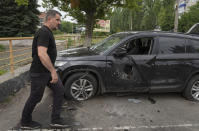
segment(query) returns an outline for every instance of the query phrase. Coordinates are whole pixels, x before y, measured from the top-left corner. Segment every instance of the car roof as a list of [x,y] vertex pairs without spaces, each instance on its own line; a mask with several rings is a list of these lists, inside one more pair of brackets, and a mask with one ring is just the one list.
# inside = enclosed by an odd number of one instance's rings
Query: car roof
[[128,31],[126,32],[120,32],[113,35],[116,35],[127,34],[128,36],[133,35],[142,35],[140,36],[144,35],[143,36],[147,35],[154,36],[161,36],[176,37],[180,37],[192,39],[198,39],[199,41],[199,35],[187,34],[182,33],[178,32],[177,33],[164,31]]

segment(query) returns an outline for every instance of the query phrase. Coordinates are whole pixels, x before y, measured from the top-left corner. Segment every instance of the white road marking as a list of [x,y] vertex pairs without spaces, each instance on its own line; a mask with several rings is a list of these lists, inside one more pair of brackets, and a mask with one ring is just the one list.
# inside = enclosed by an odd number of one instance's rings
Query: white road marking
[[145,129],[149,129],[164,128],[170,128],[175,127],[173,128],[178,127],[199,127],[199,124],[180,124],[176,125],[159,125],[143,126],[129,126],[113,127],[105,128],[101,127],[87,128],[76,129],[79,131],[89,131],[94,130],[92,131],[97,130],[117,130],[132,129],[143,129],[141,128]]
[[[129,126],[113,127],[105,128],[101,127],[85,128],[79,128],[76,130],[81,131],[94,131],[103,130],[101,131],[107,130],[105,131],[109,130],[113,131],[117,130],[121,130],[128,129],[126,130],[133,129],[149,129],[164,128],[168,128],[183,127],[199,127],[199,124],[179,124],[177,125],[159,125],[143,126]],[[70,129],[68,128],[66,129],[60,129],[62,130],[58,129],[41,129],[31,130],[34,131],[56,131],[54,130],[59,131],[70,131]],[[10,131],[20,131],[18,130],[7,130]],[[23,131],[25,131],[24,129]]]

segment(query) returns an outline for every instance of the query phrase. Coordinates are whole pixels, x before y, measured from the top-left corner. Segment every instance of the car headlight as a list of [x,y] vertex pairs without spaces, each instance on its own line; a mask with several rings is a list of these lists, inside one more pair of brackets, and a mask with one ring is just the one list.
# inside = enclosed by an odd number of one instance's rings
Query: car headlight
[[62,66],[68,62],[66,61],[56,61],[55,63],[55,67],[59,67]]

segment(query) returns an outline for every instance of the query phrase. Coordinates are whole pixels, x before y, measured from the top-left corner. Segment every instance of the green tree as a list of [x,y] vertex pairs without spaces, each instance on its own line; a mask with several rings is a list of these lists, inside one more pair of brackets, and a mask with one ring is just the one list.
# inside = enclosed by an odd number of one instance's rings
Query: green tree
[[139,30],[140,30],[140,23],[142,16],[142,12],[128,9],[129,8],[116,8],[113,13],[111,17],[110,16],[111,20],[111,33],[114,33],[122,31]]
[[159,19],[158,21],[160,26],[163,31],[168,31],[173,30],[174,26],[174,22],[175,12],[174,8],[175,2],[175,0],[162,0],[161,7],[159,15]]
[[26,5],[27,6],[29,2],[28,0],[15,0],[16,3],[18,3],[18,5]]
[[129,30],[129,24],[128,26],[129,22],[129,16],[128,9],[116,8],[115,8],[113,13],[111,17],[111,24],[110,22],[111,26],[111,32],[114,33],[124,31]]
[[71,4],[69,0],[50,0],[53,5],[56,6],[57,6],[64,11],[68,12],[70,15],[76,19],[77,19],[77,22],[81,24],[81,23],[85,24],[86,28],[86,37],[85,46],[90,46],[92,38],[93,30],[94,25],[96,21],[94,20],[104,18],[105,15],[109,10],[113,4],[114,2],[120,4],[120,0],[111,0],[107,1],[95,0],[71,0],[72,3]]
[[17,5],[17,3],[15,3],[15,0],[1,0],[0,5],[1,9],[0,7],[0,37],[4,37],[23,36],[29,36],[35,33],[37,26],[39,22],[38,17],[39,12],[36,8],[38,7],[37,2],[37,0],[29,0],[28,5]]
[[187,32],[195,23],[199,23],[199,12],[198,14],[199,10],[199,2],[196,3],[196,4],[189,8],[191,9],[189,11],[184,13],[179,20],[179,31],[182,32]]
[[115,9],[113,14],[111,18],[111,29],[112,33],[120,31],[135,30],[135,31],[144,30],[151,30],[158,26],[158,16],[161,6],[161,0],[141,0],[143,1],[138,1],[138,8],[123,8]]
[[136,7],[135,1],[138,1],[136,0],[45,0],[45,2],[50,2],[51,4],[49,7],[53,5],[58,7],[62,10],[68,12],[69,14],[70,15],[76,19],[79,24],[85,24],[86,30],[86,39],[85,44],[89,44],[85,46],[89,46],[91,43],[93,31],[94,24],[96,23],[96,19],[101,19],[105,18],[106,14],[110,13],[110,12],[114,6],[122,6],[126,5],[130,7]]
[[158,15],[161,8],[161,0],[143,0],[143,14],[144,12],[143,18],[141,22],[141,29],[144,30],[151,30],[155,29],[158,25]]
[[72,33],[74,29],[73,30],[74,24],[74,23],[63,21],[61,22],[62,28],[61,26],[61,31],[67,33]]
[[[86,40],[85,44],[89,44],[87,45],[88,47],[91,43],[93,31],[94,24],[96,23],[96,19],[101,19],[105,17],[112,9],[112,7],[117,6],[124,7],[124,6],[128,7],[133,8],[137,6],[136,2],[141,0],[43,0],[44,3],[42,4],[45,6],[49,9],[53,7],[57,7],[64,11],[68,12],[70,16],[74,17],[78,22],[79,23],[85,24],[86,30]],[[26,0],[17,0],[21,3],[26,3],[22,1],[28,1]]]
[[142,3],[141,1],[137,1],[140,8],[131,8],[127,6],[127,8],[118,8],[114,9],[113,13],[111,17],[111,32],[113,33],[121,31],[136,30],[134,31],[145,30],[153,30],[157,27],[161,27],[162,30],[167,31],[172,30],[174,26],[174,7],[175,1],[173,0],[142,0]]

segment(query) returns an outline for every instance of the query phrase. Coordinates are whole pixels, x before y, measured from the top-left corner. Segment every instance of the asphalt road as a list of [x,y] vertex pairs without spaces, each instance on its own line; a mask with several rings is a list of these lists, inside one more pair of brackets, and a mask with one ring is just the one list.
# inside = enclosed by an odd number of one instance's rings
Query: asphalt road
[[[62,109],[62,117],[73,127],[63,130],[72,130],[89,131],[93,130],[106,131],[112,130],[123,131],[199,131],[199,103],[185,100],[180,94],[174,93],[167,94],[106,94],[97,96],[92,99],[82,102],[67,101],[68,106]],[[0,115],[0,129],[6,129],[19,130],[20,113],[23,107],[24,103],[28,96],[29,92],[29,87],[25,88],[13,98],[14,100],[9,104],[12,104],[5,107],[1,106]],[[46,92],[41,103],[37,106],[33,114],[33,119],[40,122],[43,125],[42,130],[52,130],[49,126],[50,121],[52,98],[52,94],[50,90],[46,88]]]

